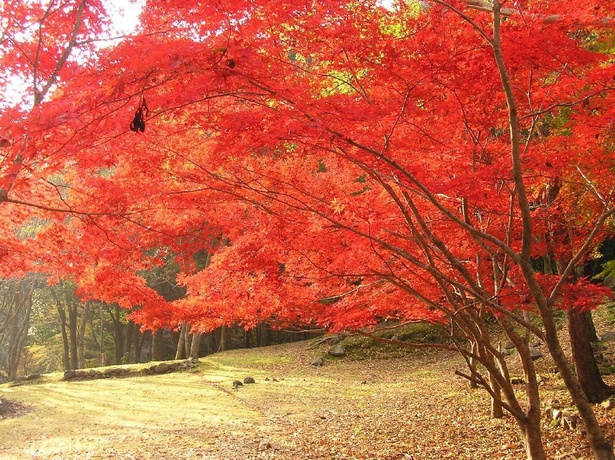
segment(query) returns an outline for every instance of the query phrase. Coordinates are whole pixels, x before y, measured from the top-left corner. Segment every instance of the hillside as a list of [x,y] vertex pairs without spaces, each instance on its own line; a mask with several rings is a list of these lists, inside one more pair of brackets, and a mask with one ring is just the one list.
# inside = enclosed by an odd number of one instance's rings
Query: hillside
[[[513,418],[494,420],[488,417],[488,401],[483,391],[470,389],[453,371],[463,365],[457,355],[438,352],[365,353],[361,348],[353,348],[345,359],[326,358],[323,368],[309,365],[314,358],[325,355],[326,348],[310,349],[310,341],[293,344],[220,353],[200,360],[198,366],[189,371],[160,375],[73,382],[46,377],[39,382],[14,387],[0,386],[0,396],[26,404],[30,410],[24,415],[0,420],[0,457],[4,459],[296,459],[519,459],[525,458]],[[549,458],[588,458],[581,435],[566,430],[544,427]],[[562,386],[556,376],[547,375],[549,364],[545,359],[540,365],[545,375],[544,398],[563,397]],[[613,419],[603,408],[597,407],[599,419],[610,426],[609,433],[615,433]],[[232,381],[252,376],[256,383],[233,390]]]

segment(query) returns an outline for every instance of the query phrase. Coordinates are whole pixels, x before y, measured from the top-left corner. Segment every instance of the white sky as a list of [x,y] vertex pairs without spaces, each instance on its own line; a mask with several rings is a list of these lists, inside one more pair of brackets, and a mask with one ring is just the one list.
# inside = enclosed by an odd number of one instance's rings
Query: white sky
[[134,32],[138,23],[138,17],[145,3],[145,0],[104,0],[107,6],[107,10],[111,16],[115,18],[114,23],[117,34],[129,34]]

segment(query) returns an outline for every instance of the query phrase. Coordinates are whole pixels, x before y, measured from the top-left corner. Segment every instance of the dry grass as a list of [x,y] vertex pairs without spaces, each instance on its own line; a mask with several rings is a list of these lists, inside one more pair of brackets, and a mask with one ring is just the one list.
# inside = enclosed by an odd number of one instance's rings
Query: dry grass
[[[454,368],[463,366],[457,355],[438,352],[408,353],[389,359],[378,358],[327,360],[325,367],[313,367],[308,364],[325,349],[310,350],[307,342],[259,349],[230,351],[204,359],[194,371],[156,376],[76,382],[51,381],[10,388],[0,386],[0,396],[26,403],[33,410],[22,417],[0,420],[0,458],[7,459],[277,459],[490,459],[525,459],[513,419],[492,420],[488,415],[488,400],[482,391],[469,389],[466,383],[453,374]],[[589,458],[583,437],[575,433],[545,427],[545,443],[550,458]],[[544,398],[565,398],[561,383],[555,376],[550,376],[543,387]],[[597,406],[598,416],[609,434],[615,433],[613,416]],[[231,381],[253,376],[257,383],[232,391]],[[539,366],[546,372],[550,365],[545,359]]]

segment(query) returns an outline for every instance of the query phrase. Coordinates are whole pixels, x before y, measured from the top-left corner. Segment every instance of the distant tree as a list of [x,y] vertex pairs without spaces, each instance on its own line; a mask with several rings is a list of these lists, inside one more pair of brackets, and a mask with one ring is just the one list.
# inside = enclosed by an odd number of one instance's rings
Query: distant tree
[[9,380],[16,380],[18,373],[18,368],[22,354],[28,343],[28,338],[33,301],[33,293],[40,282],[38,277],[32,276],[27,278],[12,280],[0,280],[0,368],[5,369]]

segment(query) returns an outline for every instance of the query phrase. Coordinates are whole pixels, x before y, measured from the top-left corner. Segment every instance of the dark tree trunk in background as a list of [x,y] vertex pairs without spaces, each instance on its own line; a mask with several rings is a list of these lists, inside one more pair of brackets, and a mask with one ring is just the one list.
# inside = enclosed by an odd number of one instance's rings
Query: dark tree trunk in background
[[70,365],[71,367],[69,356],[69,349],[68,336],[66,330],[66,314],[63,308],[58,304],[57,309],[60,320],[61,332],[63,344],[63,362],[65,370],[71,369]]
[[175,357],[175,361],[186,357],[185,351],[186,349],[186,339],[188,332],[189,327],[188,323],[184,322],[181,327],[179,334],[178,340]]
[[[191,350],[194,334],[190,334],[190,326],[188,325],[186,333],[184,348],[184,355],[186,358],[190,357]],[[200,341],[199,344],[200,346]]]
[[163,358],[163,330],[159,329],[152,334],[152,361],[161,361]]
[[585,312],[581,313],[575,310],[568,311],[568,326],[574,365],[576,373],[585,394],[591,403],[600,403],[609,397],[613,393],[610,389],[603,381],[595,359],[590,339],[591,333],[588,320],[589,312]]
[[77,338],[77,359],[79,368],[85,368],[85,345],[86,327],[89,320],[90,312],[90,302],[85,302],[83,306],[83,313],[79,324]]
[[134,363],[141,363],[141,357],[143,345],[146,339],[150,332],[148,331],[141,333],[136,324],[134,330],[135,331],[134,335],[135,345],[135,358]]
[[243,344],[245,348],[251,348],[252,346],[252,329],[248,330],[244,330],[244,337]]
[[226,325],[219,328],[220,332],[219,340],[218,349],[217,351],[221,352],[222,351],[226,351],[228,348],[228,328]]
[[217,350],[217,340],[216,336],[217,334],[217,330],[213,330],[213,331],[207,333],[206,336],[206,344],[207,354],[212,354],[216,352]]
[[191,358],[198,359],[199,357],[200,346],[201,340],[201,333],[195,331],[192,335],[191,346],[189,356]]
[[124,325],[120,308],[118,305],[115,305],[106,309],[112,321],[113,327],[114,350],[115,360],[115,364],[121,364],[124,356]]
[[262,323],[257,326],[257,346],[260,347],[268,346],[270,343],[270,338],[271,332],[267,324]]
[[70,361],[72,369],[79,369],[78,356],[78,343],[77,339],[78,335],[77,314],[77,302],[70,302],[68,308],[68,313],[70,341]]
[[132,352],[133,346],[133,340],[134,342],[133,336],[135,328],[135,324],[129,320],[125,326],[124,333],[124,357],[123,362],[128,363],[132,363],[136,362],[136,358]]

